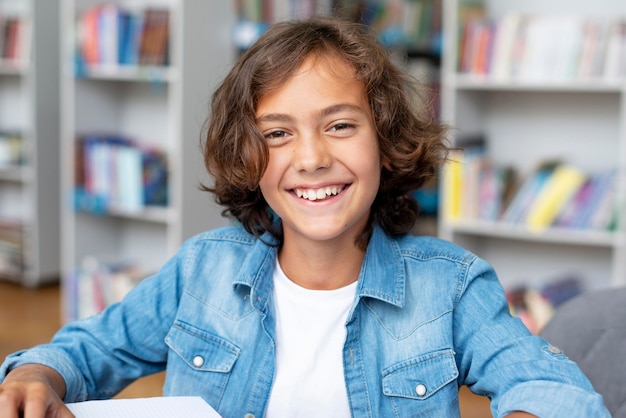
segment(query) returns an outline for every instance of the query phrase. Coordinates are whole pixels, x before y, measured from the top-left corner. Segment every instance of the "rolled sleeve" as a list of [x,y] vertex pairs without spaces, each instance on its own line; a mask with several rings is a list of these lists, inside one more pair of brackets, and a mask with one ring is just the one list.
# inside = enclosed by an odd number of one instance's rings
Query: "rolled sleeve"
[[579,387],[555,382],[535,381],[519,384],[501,396],[500,401],[495,412],[497,417],[502,417],[515,411],[524,411],[543,418],[561,418],[565,416],[563,411],[567,411],[567,418],[612,418],[604,404],[602,396],[596,393],[585,390]]
[[38,346],[28,350],[19,351],[8,356],[0,367],[0,376],[3,381],[8,372],[20,366],[28,364],[37,364],[46,366],[51,368],[58,372],[64,380],[66,387],[65,402],[74,402],[83,401],[88,398],[87,389],[83,375],[66,353],[58,351],[48,346]]

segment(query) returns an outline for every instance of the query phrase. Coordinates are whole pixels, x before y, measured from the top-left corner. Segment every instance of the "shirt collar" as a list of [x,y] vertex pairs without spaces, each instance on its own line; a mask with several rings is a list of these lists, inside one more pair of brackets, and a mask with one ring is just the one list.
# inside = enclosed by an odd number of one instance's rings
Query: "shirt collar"
[[[405,291],[405,270],[398,242],[393,238],[388,236],[377,224],[373,230],[366,252],[359,276],[356,294],[357,298],[366,297],[374,298],[400,307],[404,305]],[[246,257],[233,283],[236,287],[244,285],[250,288],[252,301],[259,309],[264,310],[272,290],[272,276],[279,243],[270,235],[266,233],[256,243]]]
[[387,235],[379,226],[375,226],[367,248],[358,281],[357,294],[358,297],[371,297],[397,306],[402,307],[404,303],[405,289],[405,270],[401,254],[399,245],[395,239]]

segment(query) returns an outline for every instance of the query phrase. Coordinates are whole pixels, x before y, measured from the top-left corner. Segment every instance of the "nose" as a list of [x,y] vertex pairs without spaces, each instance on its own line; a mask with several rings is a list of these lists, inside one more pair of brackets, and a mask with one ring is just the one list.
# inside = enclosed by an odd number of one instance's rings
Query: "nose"
[[293,157],[293,167],[299,171],[313,172],[322,168],[328,168],[332,162],[332,154],[330,149],[330,145],[325,138],[321,134],[313,133],[307,133],[298,137],[294,142]]

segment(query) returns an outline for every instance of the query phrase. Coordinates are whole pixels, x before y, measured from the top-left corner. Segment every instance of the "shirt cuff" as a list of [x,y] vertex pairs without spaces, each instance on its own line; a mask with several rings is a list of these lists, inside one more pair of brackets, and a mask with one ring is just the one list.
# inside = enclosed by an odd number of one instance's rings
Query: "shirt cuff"
[[28,364],[38,364],[50,367],[55,370],[61,375],[65,382],[66,390],[64,401],[65,403],[83,401],[88,399],[86,383],[82,374],[67,356],[66,354],[49,348],[45,349],[34,347],[34,348],[17,352],[8,356],[0,367],[0,381],[4,380],[7,373],[16,367]]
[[586,418],[590,417],[601,418],[612,418],[604,403],[602,396],[597,393],[587,391],[579,387],[562,383],[534,381],[523,383],[514,387],[502,396],[494,412],[498,418],[516,411],[522,411],[530,413],[542,418],[557,418],[566,416],[570,418]]

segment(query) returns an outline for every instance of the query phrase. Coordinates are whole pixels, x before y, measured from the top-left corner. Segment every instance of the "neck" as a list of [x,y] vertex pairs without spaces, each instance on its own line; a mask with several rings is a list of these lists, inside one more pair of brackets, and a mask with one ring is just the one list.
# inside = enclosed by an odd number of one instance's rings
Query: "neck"
[[278,256],[281,267],[290,280],[303,287],[315,290],[331,290],[340,288],[357,281],[360,271],[365,252],[357,247],[353,241],[338,243],[301,241],[296,238],[286,236]]

